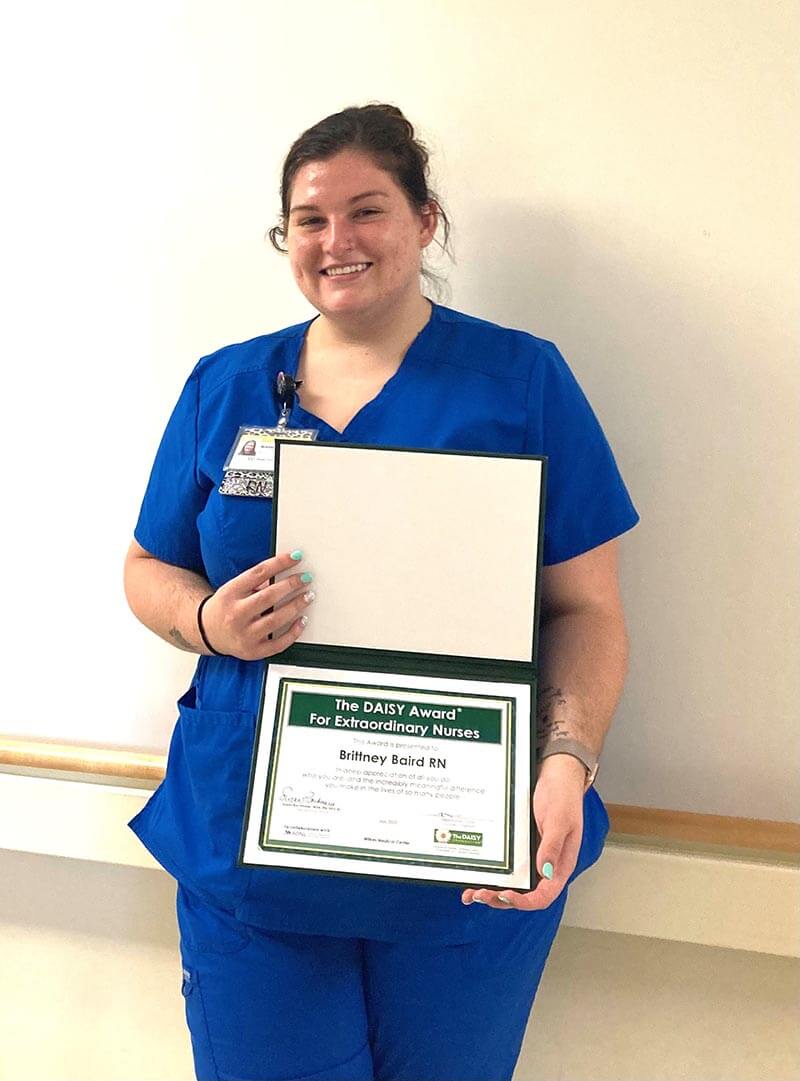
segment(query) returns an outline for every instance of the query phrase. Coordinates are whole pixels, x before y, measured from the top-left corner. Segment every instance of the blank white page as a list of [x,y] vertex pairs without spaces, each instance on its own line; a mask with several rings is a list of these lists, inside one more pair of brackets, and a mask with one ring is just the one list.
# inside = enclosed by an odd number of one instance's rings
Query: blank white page
[[303,548],[303,568],[313,572],[316,599],[307,612],[309,622],[299,641],[305,643],[408,651],[522,661],[532,661],[542,460],[536,459],[283,442],[280,449],[277,506],[277,552]]

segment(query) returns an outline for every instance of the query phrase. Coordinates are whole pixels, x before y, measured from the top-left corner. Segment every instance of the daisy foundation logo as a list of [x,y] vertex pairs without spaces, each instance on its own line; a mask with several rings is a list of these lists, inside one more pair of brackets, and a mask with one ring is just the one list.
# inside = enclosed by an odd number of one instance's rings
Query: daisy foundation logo
[[469,831],[441,828],[434,831],[434,842],[441,844],[446,844],[465,845],[479,847],[483,846],[483,832]]

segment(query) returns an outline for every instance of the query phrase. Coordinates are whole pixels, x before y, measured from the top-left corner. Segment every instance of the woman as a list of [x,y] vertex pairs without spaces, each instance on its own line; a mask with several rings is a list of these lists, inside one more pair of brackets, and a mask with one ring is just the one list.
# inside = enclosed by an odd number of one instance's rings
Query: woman
[[[616,575],[616,541],[638,520],[598,423],[557,350],[548,342],[431,304],[420,290],[421,255],[447,217],[427,184],[427,154],[399,109],[372,104],[330,116],[299,137],[283,165],[281,224],[271,232],[274,245],[284,239],[296,284],[320,315],[308,322],[225,349],[201,360],[190,376],[162,438],[126,565],[126,592],[135,615],[166,641],[201,655],[192,685],[181,701],[165,781],[131,826],[176,880],[187,1014],[198,1078],[313,1078],[317,1081],[499,1081],[513,1072],[538,982],[564,907],[567,883],[598,858],[609,823],[601,801],[588,782],[623,684],[626,640]],[[521,894],[236,866],[262,666],[302,635],[304,610],[313,602],[313,552],[282,553],[265,561],[272,500],[220,494],[223,466],[240,425],[274,425],[279,407],[274,384],[281,370],[303,382],[290,424],[319,429],[319,438],[334,441],[549,455],[540,653],[539,731],[548,752],[540,764],[533,809],[541,836],[536,889]],[[491,577],[502,572],[502,553],[487,571],[487,604],[491,604]],[[272,576],[294,565],[296,573],[271,587]]]

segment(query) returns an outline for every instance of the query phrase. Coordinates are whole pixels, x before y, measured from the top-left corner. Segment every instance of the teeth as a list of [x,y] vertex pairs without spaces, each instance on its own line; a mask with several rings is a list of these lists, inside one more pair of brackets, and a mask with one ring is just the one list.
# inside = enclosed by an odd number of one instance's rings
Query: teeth
[[366,269],[370,265],[367,263],[359,263],[341,267],[330,268],[325,271],[326,276],[338,276],[352,273]]

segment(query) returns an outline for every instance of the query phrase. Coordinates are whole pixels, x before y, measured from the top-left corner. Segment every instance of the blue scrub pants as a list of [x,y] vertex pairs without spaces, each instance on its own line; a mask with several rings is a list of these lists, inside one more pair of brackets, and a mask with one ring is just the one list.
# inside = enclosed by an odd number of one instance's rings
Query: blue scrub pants
[[480,941],[448,946],[269,932],[242,923],[179,885],[177,902],[183,966],[183,991],[198,1081],[508,1081],[512,1076],[540,978],[563,912],[567,889],[547,910],[529,913],[498,912]]

